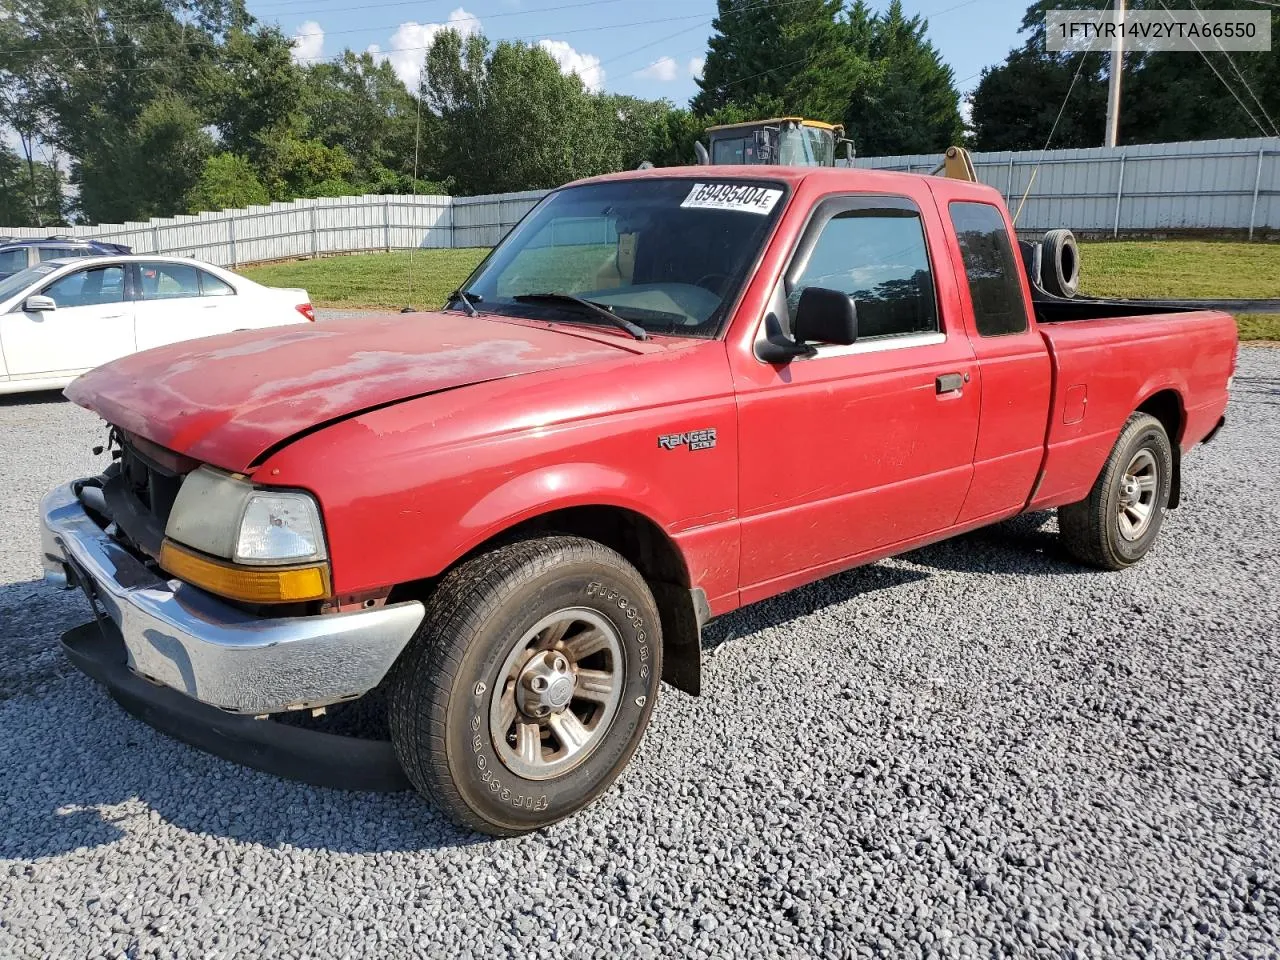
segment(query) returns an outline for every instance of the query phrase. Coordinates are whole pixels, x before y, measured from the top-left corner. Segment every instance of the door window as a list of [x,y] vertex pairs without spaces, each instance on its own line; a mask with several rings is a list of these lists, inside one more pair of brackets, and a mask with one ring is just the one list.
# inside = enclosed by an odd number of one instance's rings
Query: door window
[[139,268],[140,274],[140,299],[145,300],[157,300],[194,297],[200,296],[199,270],[189,265],[168,263],[142,263]]
[[69,308],[124,302],[124,269],[120,266],[107,266],[78,271],[63,277],[49,285],[42,293],[53,299],[59,308]]
[[211,274],[204,271],[198,271],[201,291],[201,295],[206,297],[215,296],[234,296],[236,292],[232,286]]
[[27,248],[19,248],[0,252],[0,276],[12,275],[26,269],[28,262]]
[[939,331],[939,325],[934,286],[923,227],[919,214],[908,209],[886,209],[857,209],[838,213],[826,222],[797,276],[789,283],[787,300],[792,315],[804,288],[819,287],[843,291],[853,298],[857,307],[859,340]]
[[988,337],[1020,333],[1028,330],[1028,322],[1017,262],[1004,220],[998,209],[990,204],[978,202],[952,202],[949,208],[962,256],[979,336]]

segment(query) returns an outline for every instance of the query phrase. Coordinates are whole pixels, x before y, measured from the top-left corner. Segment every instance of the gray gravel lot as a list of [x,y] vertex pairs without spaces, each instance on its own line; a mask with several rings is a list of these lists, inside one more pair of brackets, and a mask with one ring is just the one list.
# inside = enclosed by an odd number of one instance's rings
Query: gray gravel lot
[[1051,515],[1033,516],[825,581],[722,619],[708,629],[703,698],[666,690],[632,770],[592,809],[539,835],[497,842],[458,832],[412,795],[359,795],[298,786],[189,750],[130,718],[57,652],[58,633],[87,618],[83,600],[39,584],[35,506],[49,485],[88,470],[102,430],[91,416],[49,396],[0,404],[0,775],[0,957],[604,956],[1278,957],[1280,940],[1280,350],[1244,349],[1228,430],[1187,462],[1183,508],[1171,514],[1152,557],[1124,574],[1085,572],[1060,559]]

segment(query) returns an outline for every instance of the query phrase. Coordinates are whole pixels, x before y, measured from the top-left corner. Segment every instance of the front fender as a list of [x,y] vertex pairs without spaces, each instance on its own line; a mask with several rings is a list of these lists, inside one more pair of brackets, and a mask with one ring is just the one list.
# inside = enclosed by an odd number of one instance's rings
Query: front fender
[[589,506],[617,507],[641,515],[663,530],[668,530],[673,508],[668,497],[646,480],[604,463],[576,462],[539,467],[514,477],[481,497],[459,518],[458,527],[463,537],[452,549],[459,557],[504,531],[539,516],[574,507]]

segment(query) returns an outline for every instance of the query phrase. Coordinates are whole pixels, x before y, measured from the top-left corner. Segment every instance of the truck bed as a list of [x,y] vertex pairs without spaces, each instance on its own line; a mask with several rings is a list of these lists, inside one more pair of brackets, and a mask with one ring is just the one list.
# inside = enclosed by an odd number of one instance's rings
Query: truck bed
[[1185,453],[1208,436],[1223,418],[1228,400],[1226,386],[1236,363],[1237,333],[1234,319],[1226,312],[1183,309],[1168,305],[1147,305],[1141,313],[1133,313],[1134,301],[1060,301],[1047,307],[1048,317],[1039,316],[1046,304],[1035,303],[1037,319],[1053,365],[1053,385],[1042,478],[1029,506],[1034,508],[1080,501],[1088,492],[1115,441],[1116,429],[1137,408],[1164,412],[1178,427],[1170,433],[1176,450]]

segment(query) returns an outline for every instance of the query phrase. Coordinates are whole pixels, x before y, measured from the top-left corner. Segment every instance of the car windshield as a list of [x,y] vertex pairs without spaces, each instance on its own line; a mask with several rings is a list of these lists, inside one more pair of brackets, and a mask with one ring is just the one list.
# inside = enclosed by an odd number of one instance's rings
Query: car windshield
[[0,282],[0,301],[4,301],[23,291],[27,287],[37,282],[39,278],[56,270],[61,265],[51,262],[47,262],[18,272]]
[[[485,311],[530,318],[607,325],[592,303],[652,334],[715,337],[783,206],[784,186],[773,182],[709,178],[705,180],[645,178],[569,187],[552,193],[490,254],[462,289],[472,304]],[[450,305],[463,310],[466,305],[455,299]],[[569,295],[544,299],[545,294]]]

